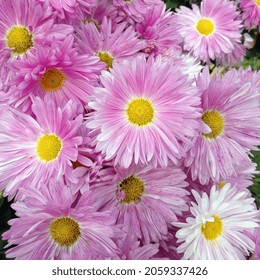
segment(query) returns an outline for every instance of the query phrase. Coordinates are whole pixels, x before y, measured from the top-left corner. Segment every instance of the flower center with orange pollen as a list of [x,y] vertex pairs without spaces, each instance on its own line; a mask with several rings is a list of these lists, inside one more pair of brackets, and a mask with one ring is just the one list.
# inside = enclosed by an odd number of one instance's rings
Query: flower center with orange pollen
[[14,27],[10,29],[6,36],[6,41],[7,39],[6,45],[7,43],[8,48],[12,49],[12,52],[15,54],[21,55],[25,53],[32,47],[33,47],[32,35],[28,29],[26,27],[22,26],[14,26]]
[[258,7],[260,7],[260,0],[256,0],[255,2]]
[[66,80],[65,74],[60,70],[52,68],[50,68],[46,70],[46,71],[42,76],[40,79],[40,85],[42,89],[46,92],[50,91],[53,92],[54,92],[62,88],[63,85],[65,80]]
[[107,52],[99,52],[95,55],[99,57],[100,61],[106,63],[107,67],[107,69],[108,71],[111,67],[112,69],[113,60],[114,60],[112,56]]
[[207,138],[214,139],[221,134],[224,128],[224,121],[223,117],[218,111],[214,110],[209,110],[205,112],[202,117],[203,122],[207,124],[210,128],[212,132],[208,134],[204,134],[204,132],[202,135]]
[[57,159],[62,148],[62,141],[57,135],[53,134],[45,134],[38,139],[37,144],[36,151],[37,149],[37,154],[41,161],[45,162],[49,162],[53,161]]
[[213,33],[215,29],[215,27],[213,21],[211,19],[203,18],[204,19],[200,19],[197,23],[196,28],[198,32],[202,35],[207,36]]
[[147,99],[143,98],[133,98],[128,104],[126,110],[126,114],[129,122],[132,124],[139,126],[145,126],[153,122],[155,110],[151,102]]
[[133,176],[135,175],[131,175],[128,177],[124,178],[118,186],[119,187],[119,191],[124,193],[124,198],[120,200],[121,202],[126,203],[128,204],[137,202],[141,197],[144,193],[145,188],[144,183],[140,178]]
[[213,216],[214,220],[213,222],[208,222],[210,221],[205,222],[201,227],[201,231],[204,236],[206,240],[208,240],[212,241],[217,239],[221,234],[223,229],[222,220],[217,216]]
[[61,246],[71,246],[77,241],[80,236],[80,227],[77,221],[69,217],[62,217],[53,221],[50,226],[49,230],[52,240],[59,244]]

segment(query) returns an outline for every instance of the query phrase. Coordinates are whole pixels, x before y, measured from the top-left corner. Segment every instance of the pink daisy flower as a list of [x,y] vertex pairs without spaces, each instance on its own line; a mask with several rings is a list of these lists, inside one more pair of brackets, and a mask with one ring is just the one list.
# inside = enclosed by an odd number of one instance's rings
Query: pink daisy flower
[[195,140],[194,146],[189,150],[184,160],[185,166],[189,168],[193,180],[198,179],[202,185],[208,184],[210,180],[219,181],[226,178],[237,175],[237,169],[241,164],[249,166],[251,162],[248,156],[249,150],[256,150],[260,139],[260,114],[258,102],[259,92],[250,92],[251,83],[246,83],[242,85],[236,70],[232,70],[226,73],[222,79],[218,74],[210,78],[209,73],[209,69],[206,67],[201,75],[196,82],[201,93],[203,115],[202,116],[202,132]]
[[160,165],[164,167],[168,165],[169,159],[175,163],[186,154],[185,153],[183,146],[183,142],[188,146],[192,144],[189,138],[196,135],[199,124],[198,119],[201,116],[197,107],[200,103],[200,99],[195,88],[185,75],[181,74],[172,64],[165,61],[159,56],[155,59],[150,56],[147,62],[145,56],[141,56],[131,61],[125,61],[121,64],[115,64],[113,68],[110,72],[106,72],[100,77],[104,88],[96,88],[96,98],[88,104],[95,112],[89,114],[87,117],[86,125],[97,133],[96,142],[96,150],[102,152],[105,156],[105,160],[115,159],[115,164],[119,164],[125,168],[129,167],[132,162],[136,164],[141,163],[145,164],[149,163],[154,166]]
[[99,173],[103,167],[108,165],[112,165],[112,163],[104,162],[104,157],[99,153],[95,153],[95,147],[91,145],[93,140],[90,134],[88,129],[82,124],[78,131],[77,135],[82,137],[82,143],[78,147],[78,156],[76,161],[72,162],[74,171],[73,169],[71,180],[66,183],[72,188],[74,192],[79,192],[83,193],[89,190],[89,185],[93,182],[99,179]]
[[72,165],[71,161],[77,161],[78,153],[77,147],[82,143],[82,137],[77,136],[77,132],[82,122],[82,115],[77,112],[78,108],[71,100],[62,107],[58,107],[53,100],[36,98],[32,108],[35,118],[11,108],[2,112],[0,122],[0,143],[2,150],[0,157],[0,190],[4,190],[4,195],[9,197],[10,201],[14,197],[19,189],[32,185],[36,186],[41,182],[46,182],[52,177],[59,179],[64,175],[69,176],[72,169]]
[[131,59],[141,50],[145,48],[146,44],[142,41],[137,38],[137,34],[132,27],[126,28],[126,23],[122,23],[117,25],[114,31],[112,29],[112,25],[111,20],[108,20],[105,16],[99,30],[96,25],[91,22],[90,23],[86,22],[85,25],[81,25],[81,29],[77,30],[78,37],[76,39],[81,50],[84,53],[92,55],[99,57],[101,62],[106,63],[107,69],[112,68],[114,61],[120,61],[124,59]]
[[181,41],[180,37],[176,29],[176,25],[175,20],[171,11],[166,11],[166,5],[156,5],[151,7],[147,12],[144,17],[144,18],[140,23],[136,24],[136,30],[142,39],[146,40],[147,46],[144,51],[149,54],[152,53],[156,54],[161,53],[168,49],[181,49],[180,45]]
[[182,215],[182,212],[188,210],[187,203],[187,197],[188,193],[185,189],[188,184],[184,181],[186,177],[180,169],[172,166],[171,167],[154,169],[148,166],[142,168],[135,166],[128,169],[121,169],[107,168],[100,172],[100,181],[91,183],[91,190],[93,190],[92,198],[93,204],[99,211],[110,210],[117,219],[117,224],[122,225],[125,231],[130,235],[132,234],[147,244],[151,242],[157,242],[161,239],[167,239],[168,227],[172,221],[177,221],[177,215]]
[[247,197],[247,192],[238,192],[228,184],[221,189],[217,189],[212,187],[209,195],[203,193],[201,197],[196,191],[192,191],[194,197],[197,202],[191,202],[190,212],[190,217],[187,218],[185,223],[174,223],[181,228],[176,234],[179,243],[183,243],[177,249],[179,253],[184,253],[183,259],[211,260],[215,259],[222,260],[232,259],[234,260],[245,259],[254,249],[255,244],[251,239],[244,234],[244,230],[250,230],[258,227],[257,220],[257,211],[254,203],[254,199]]
[[36,5],[35,1],[31,0],[12,0],[8,1],[0,1],[0,65],[5,62],[10,58],[14,59],[22,57],[36,50],[38,46],[46,43],[50,43],[54,37],[61,41],[68,35],[73,32],[73,28],[71,26],[63,24],[54,24],[54,20],[48,17],[51,15],[50,11],[44,11],[41,5]]
[[89,97],[92,92],[92,85],[90,84],[97,81],[102,69],[104,68],[97,57],[86,55],[79,55],[76,48],[73,47],[74,37],[71,35],[66,38],[63,42],[58,41],[54,41],[51,47],[46,46],[38,48],[35,55],[28,56],[28,60],[23,60],[15,61],[12,68],[17,74],[14,79],[13,84],[18,86],[8,92],[9,104],[17,106],[23,99],[23,107],[28,108],[33,103],[29,96],[39,96],[42,98],[47,95],[54,99],[59,104],[65,101],[74,100],[80,103],[84,106],[89,101]]
[[251,29],[254,25],[258,26],[259,29],[260,27],[260,0],[241,0],[240,7],[242,11],[242,18],[244,21],[244,25],[249,28]]
[[217,65],[221,65],[225,67],[232,67],[237,65],[241,63],[244,59],[246,55],[246,46],[241,43],[234,42],[234,49],[229,53],[220,53],[216,59],[216,63]]
[[42,3],[45,9],[51,7],[51,11],[61,19],[72,18],[76,17],[79,10],[88,10],[94,5],[95,1],[96,0],[65,0],[67,1],[59,0],[36,0],[36,2],[41,3]]
[[123,260],[147,260],[151,259],[156,255],[159,250],[159,244],[157,243],[142,245],[140,241],[133,235],[129,235],[129,234],[124,238],[118,239],[118,246],[121,250],[120,255],[120,259]]
[[84,205],[77,206],[73,205],[75,199],[67,186],[60,183],[51,181],[50,184],[43,187],[41,192],[35,188],[28,188],[24,194],[26,198],[22,202],[18,201],[11,206],[16,210],[16,218],[9,221],[11,228],[1,236],[8,242],[6,254],[7,258],[39,260],[42,259],[87,259],[106,258],[114,256],[117,252],[117,248],[112,239],[118,235],[118,229],[114,226],[115,220],[112,214],[108,212],[96,212],[89,202],[88,196],[84,195]]
[[[238,70],[238,79],[240,80],[241,86],[245,84],[246,83],[251,83],[250,92],[249,94],[256,94],[254,93],[260,92],[260,71],[253,71],[251,67],[251,66],[246,69],[243,69],[243,67],[240,67]],[[260,102],[260,99],[259,100]],[[259,106],[260,108],[260,105]]]
[[[110,18],[110,11],[109,11],[112,4],[113,0],[95,0],[95,2],[93,6],[91,6],[91,8],[87,10],[79,10],[76,18],[72,18],[70,19],[72,24],[78,27],[79,23],[93,22],[96,26],[99,29],[104,17]],[[116,22],[112,20],[112,26],[114,26],[113,23],[116,24]]]
[[196,4],[192,5],[192,10],[183,6],[176,10],[177,11],[175,20],[178,26],[179,33],[183,40],[183,44],[184,50],[190,51],[195,57],[199,57],[203,62],[207,62],[211,59],[213,60],[222,53],[231,53],[235,46],[235,43],[240,43],[241,37],[240,28],[242,28],[241,21],[237,19],[239,14],[236,10],[236,6],[231,1],[225,0],[202,0],[200,9]]
[[137,22],[141,22],[143,19],[145,15],[151,7],[153,5],[163,5],[163,1],[159,0],[113,0],[113,6],[110,7],[111,11],[113,11],[114,17],[116,17],[117,22],[121,22],[125,21],[128,22],[133,25]]

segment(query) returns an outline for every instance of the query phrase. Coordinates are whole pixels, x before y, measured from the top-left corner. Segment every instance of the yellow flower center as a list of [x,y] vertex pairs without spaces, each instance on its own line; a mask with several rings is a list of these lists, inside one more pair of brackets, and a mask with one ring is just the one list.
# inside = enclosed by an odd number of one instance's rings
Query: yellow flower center
[[32,47],[33,47],[32,35],[28,29],[26,27],[22,26],[15,26],[7,33],[6,37],[7,41],[7,46],[11,49],[14,54],[16,54],[20,55],[25,53]]
[[85,24],[86,22],[90,23],[90,22],[94,23],[97,29],[100,30],[100,26],[96,20],[91,18],[85,18],[81,21]]
[[215,27],[213,21],[209,19],[205,18],[201,19],[197,22],[196,28],[198,32],[202,35],[207,36],[213,33],[215,29]]
[[42,89],[46,92],[50,91],[53,92],[54,92],[62,88],[63,84],[66,79],[65,74],[60,70],[52,68],[50,68],[46,70],[46,71],[42,76],[40,79],[40,85]]
[[129,102],[126,109],[126,114],[128,119],[130,123],[139,126],[144,126],[149,124],[153,121],[155,112],[154,108],[152,104],[148,99],[142,98],[135,98]]
[[120,192],[123,192],[124,194],[124,198],[120,200],[122,201],[120,202],[131,204],[129,203],[134,203],[140,199],[144,192],[145,186],[144,188],[144,183],[140,178],[133,176],[135,175],[131,175],[128,177],[123,179],[121,183],[119,185]]
[[39,139],[37,143],[37,154],[41,160],[45,162],[49,162],[54,160],[57,159],[58,156],[62,148],[62,142],[60,138],[54,134],[46,134],[39,138]]
[[203,234],[206,240],[215,240],[221,235],[223,228],[222,221],[219,217],[215,216],[212,217],[214,217],[214,221],[212,222],[208,222],[208,221],[204,223],[201,227],[201,231]]
[[258,7],[260,7],[260,0],[256,0],[255,2]]
[[218,183],[219,188],[223,188],[227,183],[223,182],[225,183]]
[[52,240],[59,244],[61,246],[72,246],[78,239],[80,235],[80,227],[78,223],[73,219],[69,217],[62,217],[53,221],[50,226],[49,230]]
[[108,70],[111,68],[112,68],[113,61],[114,59],[109,53],[105,52],[99,52],[95,55],[99,57],[100,61],[106,63],[107,67],[107,71]]
[[208,111],[207,111],[203,114],[202,119],[210,128],[212,131],[212,132],[208,134],[204,134],[204,132],[202,135],[207,138],[214,139],[221,134],[224,128],[224,121],[223,117],[218,111],[214,110],[210,110]]

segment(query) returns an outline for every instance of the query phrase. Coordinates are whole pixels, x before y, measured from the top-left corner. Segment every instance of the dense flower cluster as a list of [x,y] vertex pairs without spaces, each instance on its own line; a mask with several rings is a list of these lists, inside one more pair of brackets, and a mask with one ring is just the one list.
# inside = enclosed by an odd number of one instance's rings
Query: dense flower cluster
[[193,4],[191,8],[182,6],[173,11],[167,10],[162,0],[70,0],[64,1],[44,0],[0,0],[0,191],[10,202],[17,216],[9,221],[10,228],[1,237],[8,242],[5,252],[7,258],[26,259],[246,259],[259,259],[260,253],[259,211],[248,189],[256,172],[256,165],[251,162],[251,151],[260,146],[260,72],[231,68],[242,61],[252,40],[249,33],[252,28],[260,27],[260,1],[203,0],[200,6]]

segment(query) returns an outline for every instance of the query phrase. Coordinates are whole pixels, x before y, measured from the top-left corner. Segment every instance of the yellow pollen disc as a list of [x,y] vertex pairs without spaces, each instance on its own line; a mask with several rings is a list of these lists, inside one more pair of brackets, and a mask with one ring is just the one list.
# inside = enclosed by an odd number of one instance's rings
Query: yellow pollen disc
[[41,160],[45,162],[49,162],[54,160],[57,159],[58,156],[62,148],[62,142],[60,138],[54,134],[46,134],[39,138],[39,139],[37,143],[37,154]]
[[123,179],[121,183],[119,184],[119,188],[122,193],[123,191],[125,195],[121,202],[131,204],[129,203],[133,203],[139,200],[143,194],[145,189],[143,181],[137,177],[136,177],[133,175]]
[[40,79],[40,85],[42,89],[46,92],[49,91],[54,92],[62,88],[63,84],[66,79],[65,74],[60,70],[52,68],[48,69],[47,69]]
[[12,49],[12,53],[20,55],[25,53],[32,47],[33,47],[32,35],[28,29],[26,27],[22,26],[15,26],[7,33],[6,38],[7,42],[6,43],[9,48]]
[[218,183],[219,188],[223,188],[227,183]]
[[73,219],[69,217],[62,217],[53,221],[50,226],[49,230],[52,240],[59,244],[61,246],[72,246],[78,239],[80,235],[80,227],[78,223]]
[[224,128],[224,120],[222,116],[218,111],[214,110],[209,110],[204,113],[202,117],[203,122],[204,122],[209,126],[212,131],[212,132],[208,134],[204,134],[204,132],[202,135],[207,138],[214,139],[221,134]]
[[85,18],[81,21],[85,24],[86,22],[90,23],[90,22],[94,23],[97,29],[100,30],[100,26],[96,20],[91,18]]
[[201,231],[203,234],[206,240],[215,240],[221,235],[223,227],[222,224],[222,220],[218,217],[216,216],[212,216],[214,217],[214,221],[212,222],[208,222],[208,221],[201,226]]
[[148,99],[142,98],[136,98],[134,99],[128,103],[126,110],[127,117],[130,123],[139,126],[144,126],[149,124],[153,121],[154,117],[154,108],[152,104]]
[[107,69],[108,71],[111,67],[112,69],[113,60],[114,60],[112,56],[108,53],[106,52],[99,52],[95,55],[98,56],[100,59],[100,61],[106,63],[107,67]]
[[215,29],[215,27],[213,21],[209,19],[205,18],[202,19],[197,22],[196,28],[198,32],[202,35],[207,36],[213,33]]
[[258,7],[260,7],[260,0],[256,0],[255,2]]

